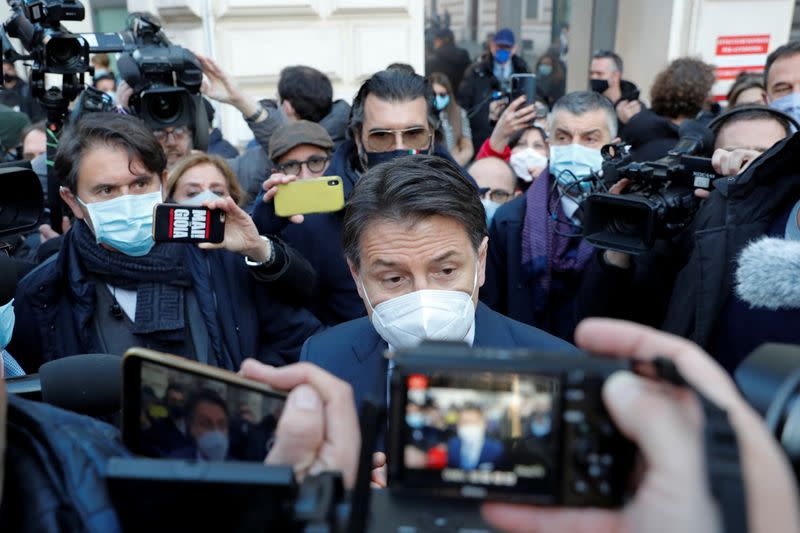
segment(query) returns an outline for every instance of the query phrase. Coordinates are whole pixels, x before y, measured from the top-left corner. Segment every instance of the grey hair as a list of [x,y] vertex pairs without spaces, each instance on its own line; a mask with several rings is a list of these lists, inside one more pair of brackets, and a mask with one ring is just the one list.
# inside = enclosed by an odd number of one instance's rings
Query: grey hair
[[598,93],[591,91],[576,91],[565,95],[557,100],[548,116],[548,132],[552,137],[555,117],[558,111],[566,111],[574,115],[582,115],[589,112],[597,110],[605,111],[607,118],[609,131],[611,138],[616,138],[618,131],[618,121],[615,109],[609,100],[604,96]]
[[377,221],[385,221],[414,223],[433,216],[442,216],[454,219],[463,227],[476,253],[488,233],[484,208],[473,184],[464,177],[458,167],[443,157],[423,155],[407,155],[371,168],[357,182],[345,208],[342,236],[344,255],[356,268],[360,270],[360,240],[367,227]]

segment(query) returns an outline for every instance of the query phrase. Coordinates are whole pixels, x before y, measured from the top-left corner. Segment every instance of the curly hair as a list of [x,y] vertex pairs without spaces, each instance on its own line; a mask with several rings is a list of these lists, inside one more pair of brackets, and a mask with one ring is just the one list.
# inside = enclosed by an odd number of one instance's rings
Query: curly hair
[[652,111],[661,116],[675,119],[681,117],[693,118],[701,111],[715,80],[715,67],[698,59],[690,58],[679,58],[670,63],[668,67],[658,74],[651,89]]

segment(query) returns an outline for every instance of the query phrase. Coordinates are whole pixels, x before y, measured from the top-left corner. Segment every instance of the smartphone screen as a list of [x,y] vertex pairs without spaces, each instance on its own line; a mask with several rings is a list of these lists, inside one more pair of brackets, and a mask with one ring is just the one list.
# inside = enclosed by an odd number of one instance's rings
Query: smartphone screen
[[556,378],[542,375],[475,373],[433,373],[406,375],[405,437],[403,449],[404,465],[404,485],[408,487],[443,489],[442,493],[458,494],[457,488],[468,486],[475,491],[474,497],[484,497],[490,493],[519,492],[546,499],[557,491],[560,454],[559,418],[554,414],[559,412],[560,381]]
[[130,369],[138,370],[139,376],[126,375],[126,384],[138,383],[138,402],[131,402],[130,408],[138,410],[138,431],[130,432],[128,426],[133,424],[131,414],[123,412],[125,423],[123,434],[127,445],[136,452],[149,457],[209,461],[263,461],[272,445],[276,427],[286,399],[278,393],[273,394],[191,372],[186,370],[139,359]]
[[220,210],[211,210],[202,206],[174,204],[157,204],[154,209],[153,239],[157,242],[174,242],[193,243],[206,242],[219,243],[224,240],[225,220],[225,213]]

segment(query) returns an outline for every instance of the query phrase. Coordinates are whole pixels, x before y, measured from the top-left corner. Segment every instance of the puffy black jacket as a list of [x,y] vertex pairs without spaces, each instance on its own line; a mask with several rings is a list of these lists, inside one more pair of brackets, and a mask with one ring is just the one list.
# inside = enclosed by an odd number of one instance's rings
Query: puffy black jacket
[[765,234],[773,221],[789,201],[796,201],[800,196],[800,132],[777,144],[752,163],[746,171],[721,183],[698,212],[691,227],[666,247],[636,257],[632,269],[624,270],[608,265],[598,256],[586,270],[578,304],[579,316],[611,316],[644,322],[690,339],[715,355],[714,338],[722,311],[732,293],[733,279],[738,255],[749,242]]

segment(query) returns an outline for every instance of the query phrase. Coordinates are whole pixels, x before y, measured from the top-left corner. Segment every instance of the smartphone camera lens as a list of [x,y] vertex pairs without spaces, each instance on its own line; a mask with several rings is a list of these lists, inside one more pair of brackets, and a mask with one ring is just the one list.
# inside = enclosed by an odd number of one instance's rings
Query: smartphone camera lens
[[338,181],[336,180],[330,180],[326,183],[330,186],[334,186],[338,185]]

